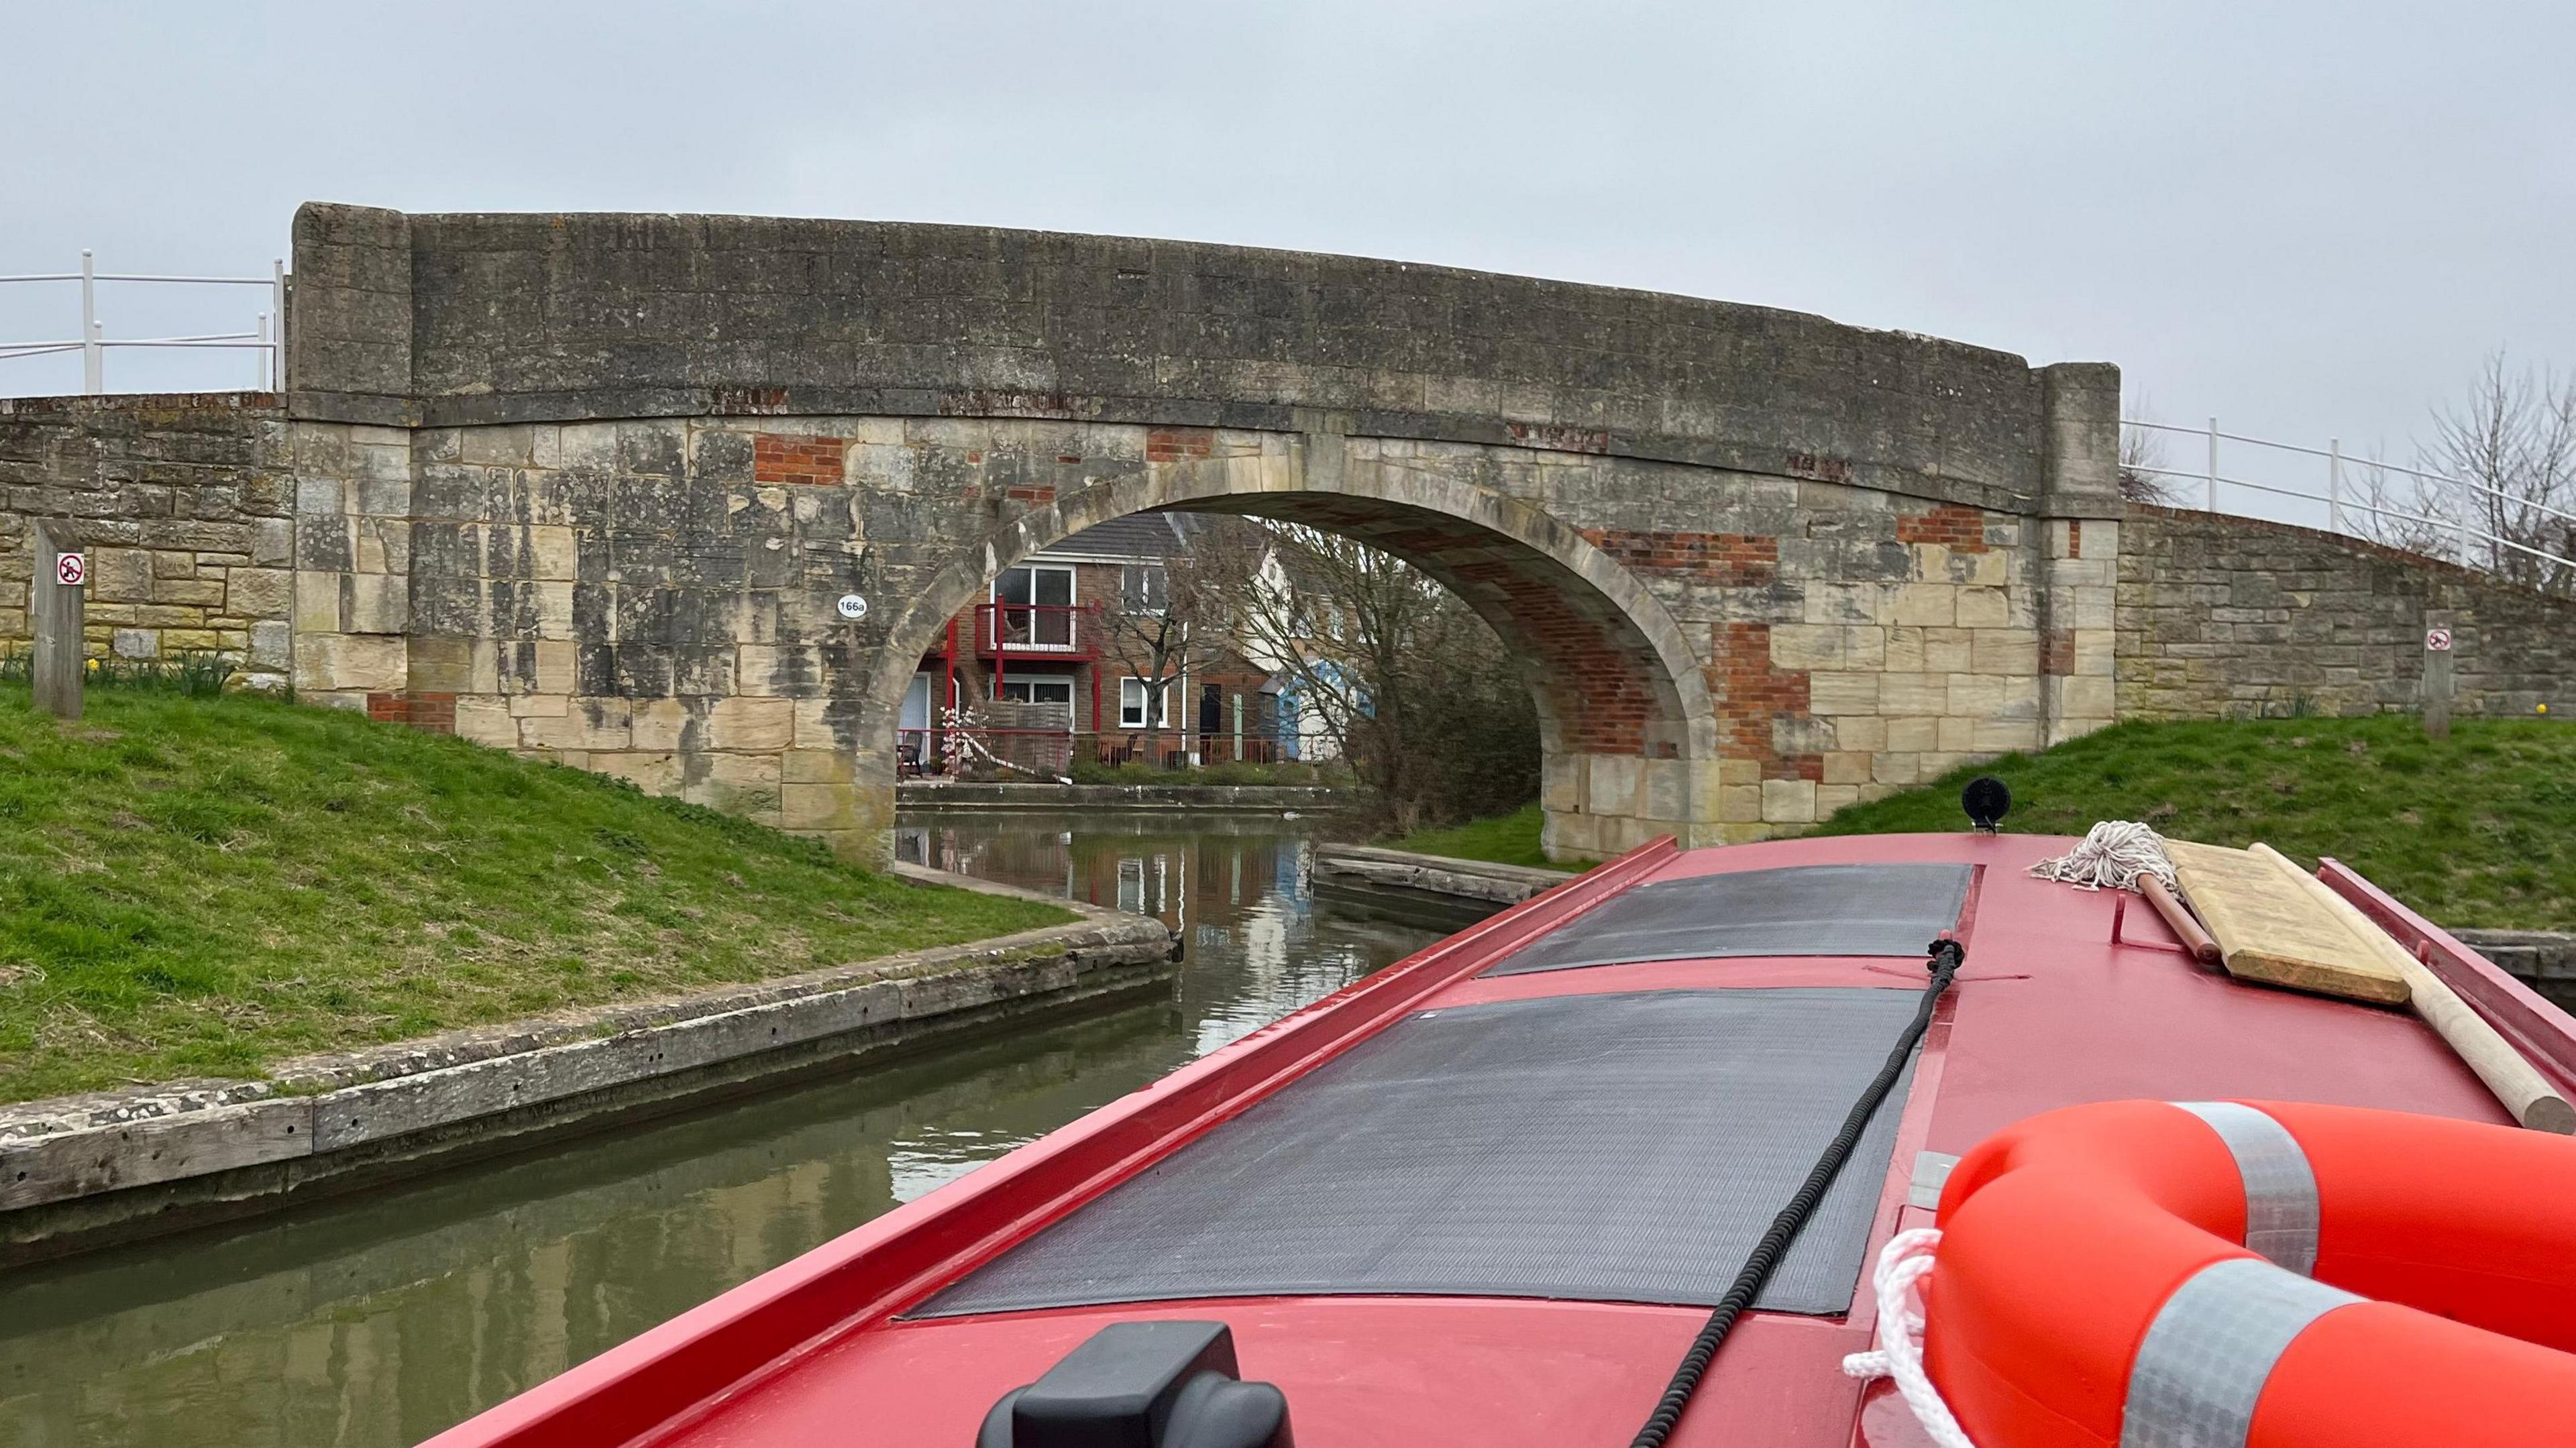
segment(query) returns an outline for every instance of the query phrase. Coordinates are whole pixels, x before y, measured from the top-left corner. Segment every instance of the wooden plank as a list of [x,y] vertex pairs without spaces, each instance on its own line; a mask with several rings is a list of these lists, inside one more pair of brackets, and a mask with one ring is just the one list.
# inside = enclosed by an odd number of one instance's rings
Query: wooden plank
[[2257,842],[2250,851],[2319,902],[2409,984],[2414,1009],[2479,1077],[2516,1121],[2528,1128],[2562,1134],[2576,1133],[2576,1111],[2524,1056],[2441,980],[2348,902],[2269,847]]
[[2238,978],[2381,1004],[2405,1005],[2412,996],[2406,980],[2321,903],[2252,852],[2171,840],[2167,844],[2188,903],[2220,945],[2224,967]]
[[97,1125],[83,1129],[0,1141],[0,1211],[306,1156],[313,1151],[313,1103],[300,1097],[270,1099]]

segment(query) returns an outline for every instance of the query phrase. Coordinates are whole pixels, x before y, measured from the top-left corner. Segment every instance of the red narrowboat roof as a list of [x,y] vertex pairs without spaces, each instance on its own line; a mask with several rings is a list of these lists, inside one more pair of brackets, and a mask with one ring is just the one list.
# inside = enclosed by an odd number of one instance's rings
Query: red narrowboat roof
[[[1683,1290],[1662,1302],[1330,1290],[1144,1302],[1096,1301],[1039,1308],[925,1316],[932,1299],[1155,1168],[1326,1064],[1351,1059],[1399,1024],[1465,1006],[1594,996],[1753,990],[1917,992],[1925,981],[1922,955],[1741,953],[1486,973],[1541,937],[1630,896],[1636,931],[1639,955],[1669,953],[1675,932],[1632,901],[1638,889],[1749,871],[1852,865],[1967,866],[1955,930],[1968,952],[1873,1154],[1851,1159],[1855,1241],[1871,1253],[1893,1231],[1930,1220],[1908,1197],[1923,1153],[1957,1156],[2000,1127],[2060,1105],[2122,1098],[2303,1100],[2506,1121],[2476,1077],[2411,1014],[2241,984],[2193,964],[2150,910],[2025,874],[2069,841],[2035,836],[1929,835],[1790,840],[1690,852],[1653,844],[1443,942],[720,1297],[434,1439],[433,1448],[671,1445],[779,1448],[825,1443],[970,1445],[987,1410],[1110,1322],[1173,1317],[1230,1325],[1243,1374],[1283,1390],[1301,1448],[1367,1444],[1618,1445],[1630,1441],[1707,1312]],[[1841,1356],[1871,1346],[1867,1285],[1836,1277],[1850,1293],[1829,1311],[1753,1311],[1738,1324],[1671,1442],[1821,1448],[1920,1442],[1902,1406],[1840,1374]],[[2431,939],[2437,964],[2509,1036],[2528,996],[2382,897],[2362,902],[2406,943]],[[1755,931],[1753,949],[1791,948]],[[2349,896],[2368,887],[2327,872]]]

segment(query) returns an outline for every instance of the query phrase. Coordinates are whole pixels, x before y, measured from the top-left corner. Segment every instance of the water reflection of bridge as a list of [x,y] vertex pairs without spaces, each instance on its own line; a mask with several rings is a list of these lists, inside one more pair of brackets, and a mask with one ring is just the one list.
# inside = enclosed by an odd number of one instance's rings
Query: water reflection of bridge
[[1153,916],[1186,933],[1198,927],[1232,928],[1248,908],[1266,898],[1304,900],[1311,869],[1311,841],[1273,814],[1140,813],[978,812],[952,815],[927,812],[903,816],[895,832],[897,859]]

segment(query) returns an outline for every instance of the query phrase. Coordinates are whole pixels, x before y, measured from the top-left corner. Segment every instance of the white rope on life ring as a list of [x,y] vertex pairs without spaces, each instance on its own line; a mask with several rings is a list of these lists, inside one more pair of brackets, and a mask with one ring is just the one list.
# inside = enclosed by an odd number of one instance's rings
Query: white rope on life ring
[[1934,1250],[1943,1236],[1938,1228],[1919,1228],[1896,1234],[1882,1249],[1871,1278],[1877,1303],[1876,1350],[1850,1354],[1842,1362],[1843,1373],[1860,1379],[1890,1378],[1930,1439],[1941,1448],[1975,1448],[1928,1377],[1923,1363],[1922,1338],[1924,1323],[1919,1284],[1935,1270]]

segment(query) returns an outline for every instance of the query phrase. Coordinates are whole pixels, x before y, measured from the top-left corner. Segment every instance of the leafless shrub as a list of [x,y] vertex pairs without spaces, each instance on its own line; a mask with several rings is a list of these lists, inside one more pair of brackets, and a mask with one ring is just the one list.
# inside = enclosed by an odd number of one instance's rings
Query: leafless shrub
[[[2416,444],[2416,472],[2396,471],[2374,456],[2358,466],[2358,497],[2382,512],[2355,510],[2355,530],[2380,542],[2457,561],[2555,594],[2576,592],[2576,570],[2554,558],[2576,557],[2576,464],[2576,378],[2528,367],[2515,371],[2501,351],[2488,355],[2460,400],[2434,409],[2430,436]],[[2462,539],[2458,524],[2465,517],[2472,536]]]

